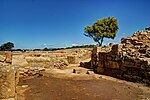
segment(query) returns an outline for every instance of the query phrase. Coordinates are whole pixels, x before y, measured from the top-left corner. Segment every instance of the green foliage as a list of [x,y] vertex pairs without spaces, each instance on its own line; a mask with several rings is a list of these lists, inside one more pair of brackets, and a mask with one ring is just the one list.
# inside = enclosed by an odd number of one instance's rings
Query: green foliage
[[85,29],[85,33],[84,35],[91,38],[101,46],[104,38],[109,38],[113,39],[115,38],[119,28],[118,27],[118,22],[116,18],[112,17],[107,17],[109,18],[104,18],[100,20],[99,20],[92,25],[93,26],[86,26]]
[[48,51],[49,50],[46,46],[43,50],[44,51]]
[[15,45],[11,42],[8,42],[0,46],[0,50],[3,51],[5,51],[12,50],[12,49],[14,46]]
[[66,49],[79,48],[92,48],[96,45],[80,45],[82,46],[77,46],[67,47]]

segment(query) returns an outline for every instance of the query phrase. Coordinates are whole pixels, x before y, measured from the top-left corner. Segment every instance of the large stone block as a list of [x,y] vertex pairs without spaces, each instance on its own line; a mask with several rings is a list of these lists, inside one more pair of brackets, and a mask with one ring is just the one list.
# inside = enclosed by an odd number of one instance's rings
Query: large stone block
[[96,70],[97,73],[104,73],[104,68],[102,67],[97,67]]
[[24,55],[13,55],[12,58],[12,65],[19,66],[27,66],[28,64],[28,62],[26,60]]
[[106,63],[105,61],[105,67],[115,69],[119,69],[119,65],[118,62],[111,61],[107,61]]
[[4,55],[0,55],[0,62],[4,62],[6,58]]
[[143,44],[143,42],[140,42],[136,41],[135,40],[134,45],[137,45],[142,46]]
[[94,47],[92,51],[91,58],[91,66],[93,69],[96,65],[97,67],[97,63],[98,55],[97,54],[101,48],[102,47]]
[[98,62],[98,67],[105,67],[104,64],[104,62]]
[[0,62],[4,62],[6,59],[6,52],[8,51],[0,51]]
[[127,71],[128,69],[128,67],[120,65],[119,67],[121,67],[119,69],[123,71]]
[[12,61],[12,52],[11,51],[7,51],[5,52],[6,58],[5,62],[8,63],[10,63],[11,65]]
[[129,59],[130,60],[127,60],[123,62],[123,66],[132,67],[136,67],[134,61]]
[[106,52],[99,52],[98,57],[100,58],[97,60],[102,61],[106,61],[107,59],[108,53]]
[[124,48],[134,48],[134,45],[130,43],[126,43],[124,46]]
[[67,56],[68,63],[71,64],[75,64],[79,63],[78,58],[77,56],[73,55],[69,56]]
[[95,54],[97,53],[97,47],[93,47],[92,53]]
[[146,54],[146,48],[141,48],[137,51],[140,53]]
[[112,46],[112,51],[111,49],[112,54],[117,54],[122,51],[122,46],[124,45],[120,44],[116,44]]
[[87,62],[80,62],[80,67],[88,68],[92,68],[91,65],[91,61]]
[[15,72],[13,67],[7,64],[1,63],[0,64],[0,99],[4,99],[13,98],[15,97]]

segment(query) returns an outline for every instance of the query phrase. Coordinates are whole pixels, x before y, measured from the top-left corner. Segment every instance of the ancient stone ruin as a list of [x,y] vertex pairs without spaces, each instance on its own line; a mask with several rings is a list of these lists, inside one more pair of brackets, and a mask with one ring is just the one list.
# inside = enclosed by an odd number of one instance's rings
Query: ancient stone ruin
[[[44,71],[48,69],[49,70],[56,68],[59,69],[67,68],[69,64],[70,65],[76,65],[80,63],[80,66],[90,68],[94,70],[97,73],[103,74],[123,79],[131,81],[142,82],[149,84],[150,84],[150,31],[138,31],[140,32],[135,32],[132,37],[123,38],[119,44],[113,44],[111,43],[109,47],[94,47],[93,50],[89,48],[64,50],[52,51],[28,51],[24,52],[16,51],[15,52],[5,51],[0,52],[0,99],[9,100],[13,100],[17,98],[16,87],[18,83],[20,77],[25,78],[25,77],[42,76]],[[73,69],[73,73],[79,73],[82,71],[75,69]],[[90,62],[81,62],[84,60],[90,59],[88,58],[92,58]],[[87,71],[83,73],[89,74],[92,72],[88,71]]]
[[15,91],[16,81],[17,83],[16,79],[16,75],[15,75],[16,73],[14,67],[11,65],[12,61],[11,63],[12,59],[12,55],[11,52],[7,51],[5,52],[0,52],[0,99],[9,99],[11,98],[13,100],[15,97]]
[[[150,31],[139,31],[132,34],[134,35],[129,37],[121,39],[121,43],[117,44],[112,44],[108,47],[103,48],[101,47],[97,47],[93,48],[90,65],[91,65],[90,68],[92,68],[96,71],[95,72],[116,77],[123,79],[125,79],[131,81],[138,81],[150,84]],[[84,66],[84,64],[81,65]]]
[[90,58],[91,53],[91,49],[87,48],[88,49],[70,49],[66,50],[50,51],[28,51],[24,52],[16,51],[13,52],[9,51],[1,51],[0,54],[0,100],[20,100],[18,99],[17,98],[17,90],[16,88],[18,84],[19,80],[19,78],[23,78],[34,77],[42,76],[44,71],[46,70],[50,70],[55,68],[57,69],[61,69],[65,68],[70,64],[80,64],[78,63],[88,58]]

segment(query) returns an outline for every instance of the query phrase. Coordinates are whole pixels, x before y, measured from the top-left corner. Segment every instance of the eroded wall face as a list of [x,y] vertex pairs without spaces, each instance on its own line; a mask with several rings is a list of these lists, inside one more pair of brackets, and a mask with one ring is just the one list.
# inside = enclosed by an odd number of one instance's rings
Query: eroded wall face
[[112,47],[109,47],[109,50],[104,50],[104,48],[98,47],[93,48],[93,50],[91,58],[91,65],[94,70],[98,73],[104,74],[132,81],[140,81],[145,82],[150,84],[150,44],[150,32],[148,31],[140,31],[142,32],[138,32],[134,33],[134,35],[130,37],[122,39],[122,43],[113,45]]
[[16,83],[15,79],[16,80],[14,67],[11,65],[12,61],[12,53],[9,51],[1,51],[0,54],[0,99],[2,99],[15,98],[15,89]]

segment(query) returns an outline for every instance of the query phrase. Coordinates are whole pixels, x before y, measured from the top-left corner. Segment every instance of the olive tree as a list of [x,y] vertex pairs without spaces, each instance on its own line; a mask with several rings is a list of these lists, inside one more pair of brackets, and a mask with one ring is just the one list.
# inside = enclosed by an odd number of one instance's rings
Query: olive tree
[[118,22],[116,18],[112,17],[107,17],[109,18],[104,18],[97,21],[91,26],[87,26],[85,27],[85,31],[84,35],[91,38],[96,42],[100,45],[98,46],[102,46],[102,45],[104,38],[109,38],[113,39],[115,38],[119,28],[118,27]]

